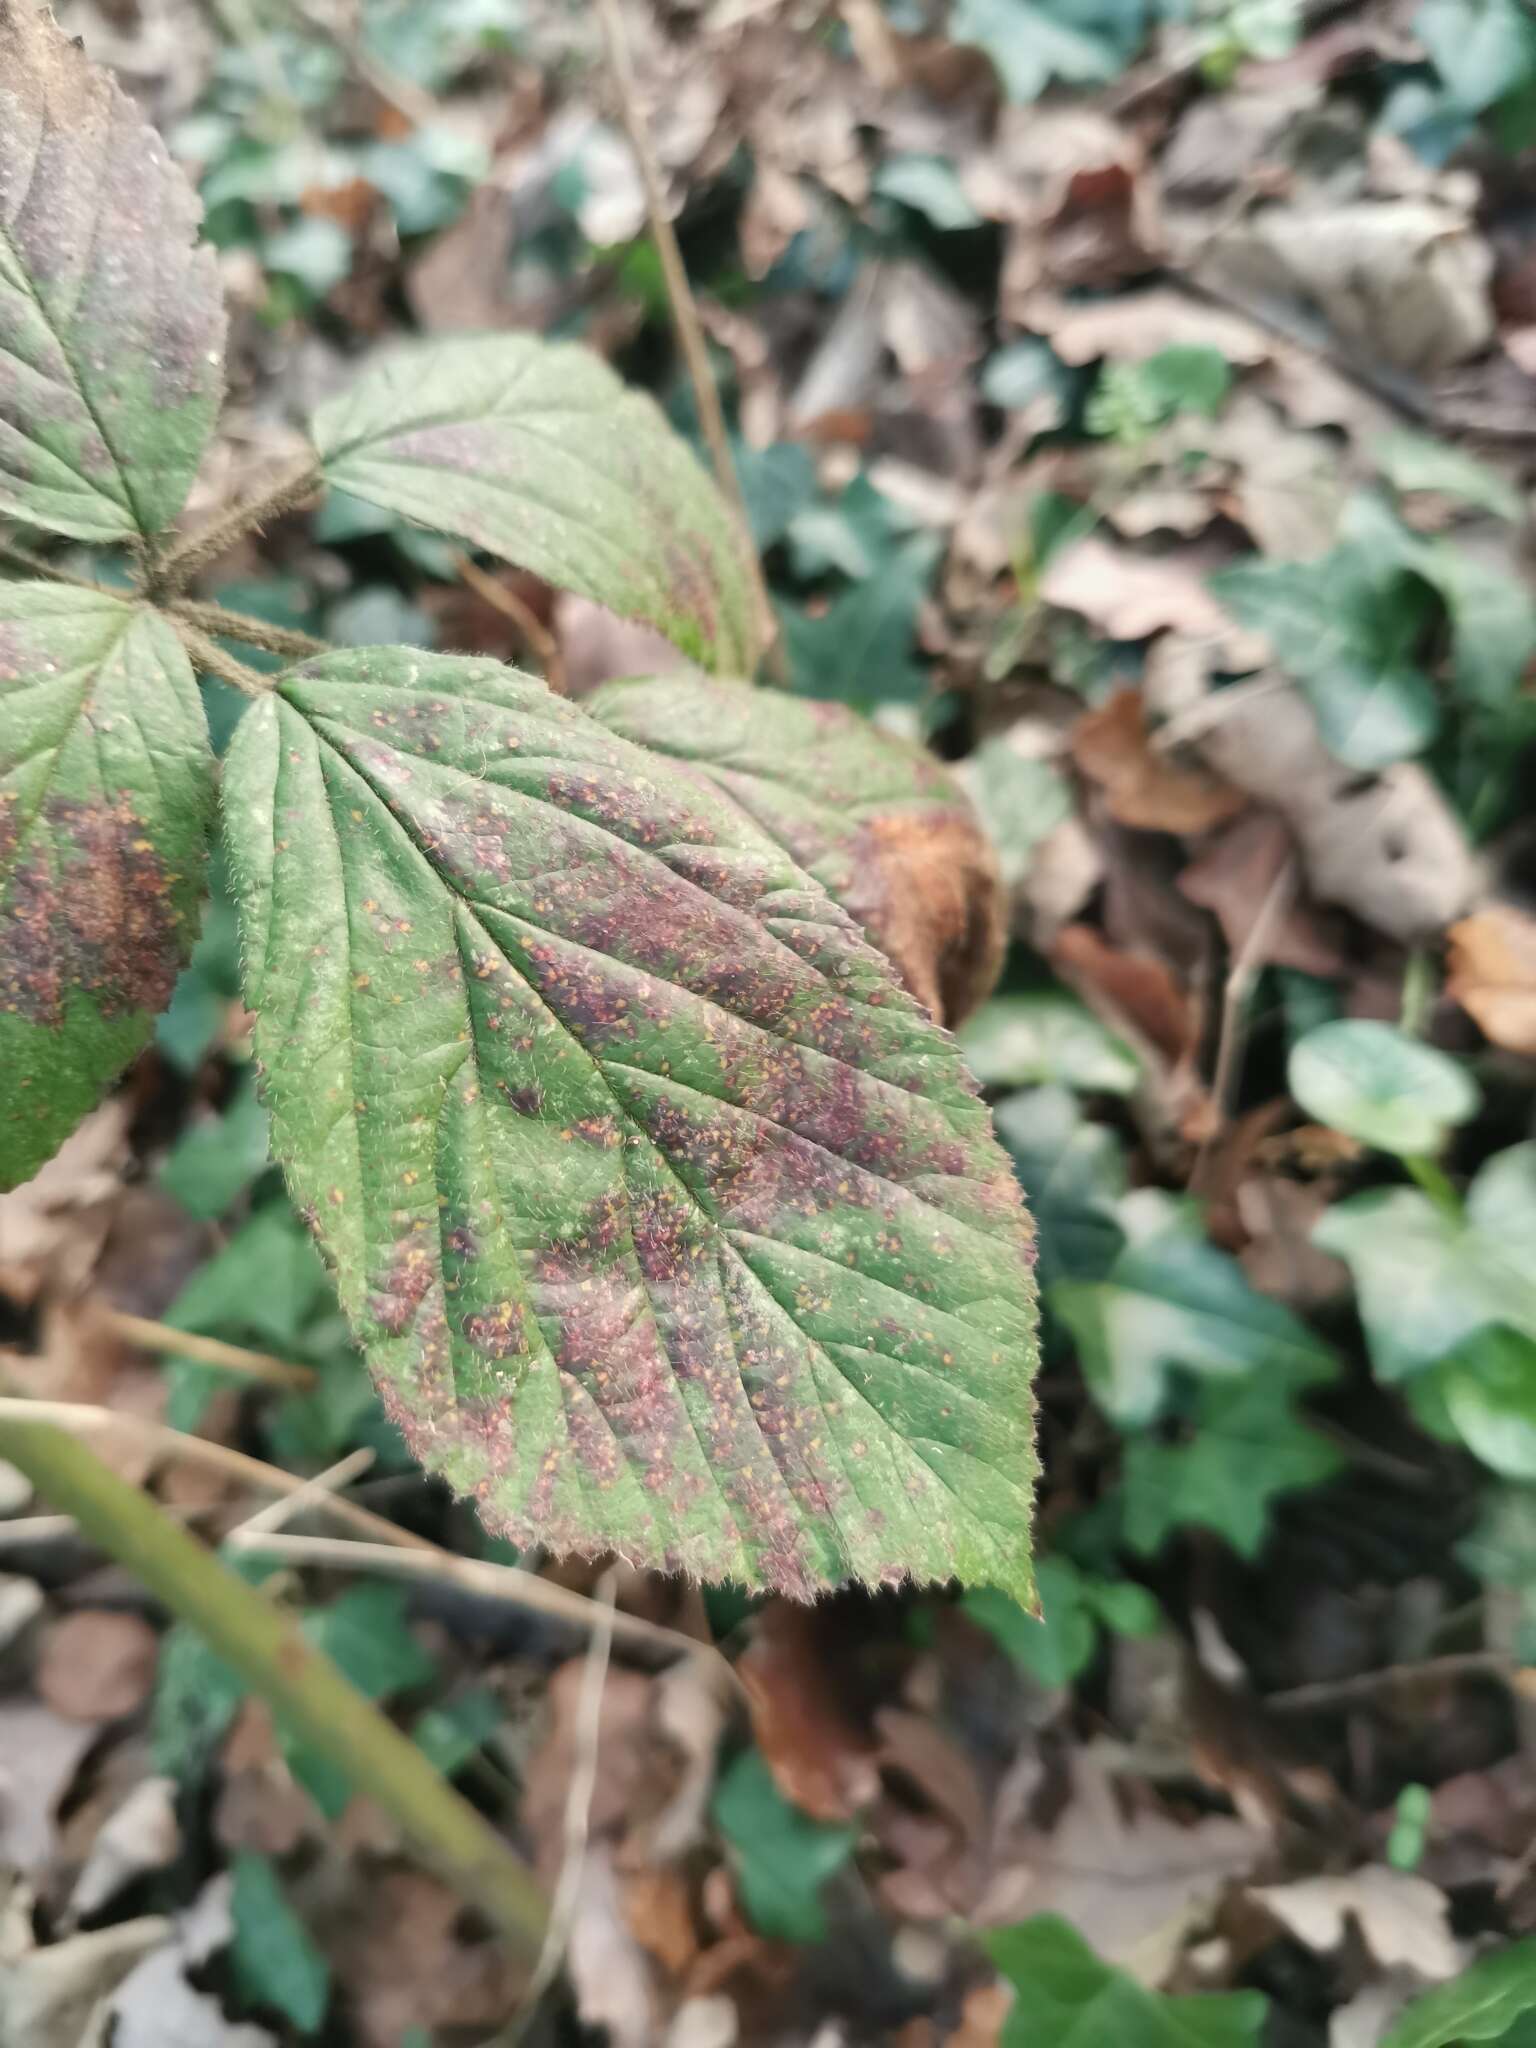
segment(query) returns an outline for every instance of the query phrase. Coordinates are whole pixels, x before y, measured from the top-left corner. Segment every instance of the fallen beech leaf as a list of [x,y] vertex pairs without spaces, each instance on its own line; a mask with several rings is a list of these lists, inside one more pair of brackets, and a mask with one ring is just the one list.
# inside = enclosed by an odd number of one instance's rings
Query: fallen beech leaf
[[1078,613],[1110,639],[1136,642],[1168,629],[1195,636],[1212,636],[1223,640],[1227,663],[1236,668],[1256,667],[1263,658],[1264,641],[1238,627],[1222,609],[1206,585],[1205,565],[1192,549],[1162,557],[1137,554],[1091,534],[1053,555],[1039,583],[1039,597],[1046,603]]
[[777,1600],[768,1602],[755,1619],[753,1639],[736,1667],[747,1693],[754,1737],[784,1797],[819,1821],[848,1821],[875,1796],[879,1783],[873,1745],[838,1694],[835,1649],[821,1611]]
[[1171,1066],[1181,1065],[1191,1059],[1200,1034],[1201,1017],[1199,1001],[1179,986],[1167,965],[1149,954],[1120,951],[1108,945],[1093,927],[1078,922],[1059,932],[1051,951],[1052,962],[1080,987],[1085,983],[1103,997]]
[[1143,697],[1138,689],[1122,689],[1078,721],[1071,734],[1071,751],[1080,770],[1103,788],[1111,814],[1130,827],[1194,836],[1233,817],[1247,802],[1243,794],[1198,764],[1183,768],[1169,753],[1159,750],[1149,739]]
[[1492,903],[1452,925],[1448,934],[1449,953],[1446,993],[1464,1008],[1491,1042],[1505,1050],[1536,1058],[1536,918],[1510,904]]
[[68,1719],[89,1723],[113,1721],[135,1711],[147,1698],[155,1676],[159,1645],[157,1635],[147,1622],[132,1614],[86,1609],[64,1616],[46,1632],[40,1650],[35,1680],[38,1693],[47,1704]]
[[[1243,954],[1255,926],[1287,864],[1295,858],[1295,844],[1280,817],[1255,807],[1215,838],[1180,873],[1177,886],[1186,899],[1215,914],[1220,924],[1230,954]],[[1343,978],[1350,967],[1340,919],[1294,899],[1295,891],[1279,913],[1269,916],[1251,965],[1280,964],[1328,980]]]
[[1449,1926],[1449,1899],[1439,1887],[1416,1875],[1373,1863],[1344,1875],[1314,1877],[1279,1885],[1255,1888],[1250,1894],[1306,1946],[1323,1954],[1341,1946],[1349,1923],[1353,1920],[1372,1955],[1384,1968],[1407,1967],[1423,1979],[1442,1981],[1455,1975],[1461,1964],[1461,1950]]

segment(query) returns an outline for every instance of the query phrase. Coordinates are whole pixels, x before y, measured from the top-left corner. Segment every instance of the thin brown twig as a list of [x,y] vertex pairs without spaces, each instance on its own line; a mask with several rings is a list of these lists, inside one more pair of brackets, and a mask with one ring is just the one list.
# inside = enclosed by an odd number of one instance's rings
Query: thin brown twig
[[1510,1676],[1516,1667],[1516,1660],[1501,1651],[1450,1653],[1415,1663],[1397,1664],[1339,1679],[1315,1682],[1262,1696],[1262,1705],[1280,1712],[1302,1712],[1370,1698],[1378,1692],[1404,1685],[1472,1675]]
[[182,1332],[172,1326],[98,1303],[93,1310],[107,1328],[144,1351],[177,1356],[264,1383],[301,1391],[314,1387],[319,1377],[313,1368],[208,1337]]
[[1273,932],[1293,900],[1298,880],[1298,868],[1294,855],[1287,855],[1259,906],[1239,949],[1233,956],[1225,982],[1210,1099],[1215,1114],[1213,1128],[1198,1150],[1189,1183],[1192,1192],[1199,1192],[1218,1132],[1226,1126],[1231,1098],[1242,1055],[1249,998]]
[[701,428],[720,487],[737,520],[764,630],[770,637],[765,658],[776,684],[788,684],[781,642],[760,561],[752,539],[746,504],[730,449],[724,414],[710,363],[706,338],[669,214],[661,171],[641,107],[620,0],[598,0],[597,10],[623,122],[640,169],[651,233],[656,246],[673,323],[692,386]]
[[278,1496],[238,1524],[238,1533],[247,1538],[259,1533],[274,1533],[307,1507],[329,1499],[371,1467],[375,1460],[373,1449],[361,1445],[332,1465],[312,1476],[294,1493]]
[[591,1638],[584,1665],[573,1730],[573,1754],[563,1818],[562,1863],[551,1900],[542,1946],[523,1997],[503,2038],[508,2045],[518,2041],[563,1963],[580,1901],[600,1751],[602,1706],[613,1641],[617,1571],[614,1565],[602,1574],[595,1593],[602,1617]]
[[482,568],[464,551],[454,551],[453,565],[461,580],[480,597],[514,624],[531,651],[543,664],[549,688],[557,694],[565,694],[565,675],[563,658],[557,639],[519,595]]

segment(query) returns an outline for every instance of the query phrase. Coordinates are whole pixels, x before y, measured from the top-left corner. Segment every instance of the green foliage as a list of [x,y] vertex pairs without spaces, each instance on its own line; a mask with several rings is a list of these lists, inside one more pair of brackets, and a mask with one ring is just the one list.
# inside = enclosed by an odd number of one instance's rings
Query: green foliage
[[993,62],[1009,100],[1024,104],[1038,99],[1053,79],[1076,85],[1102,84],[1116,77],[1136,55],[1147,30],[1147,0],[954,0],[948,21],[951,40],[980,47]]
[[1101,1626],[1121,1634],[1137,1636],[1155,1633],[1160,1621],[1156,1600],[1132,1581],[1103,1579],[1084,1572],[1063,1555],[1051,1555],[1037,1562],[1038,1616],[1032,1615],[995,1587],[972,1587],[961,1601],[966,1614],[996,1640],[1011,1659],[1048,1689],[1067,1685],[1089,1665],[1097,1648]]
[[475,1688],[450,1701],[427,1708],[416,1719],[411,1730],[413,1738],[444,1777],[455,1777],[482,1748],[505,1720],[504,1708],[495,1693],[485,1688]]
[[1128,1094],[1136,1087],[1140,1069],[1134,1054],[1081,1001],[1059,990],[995,997],[986,1003],[964,1026],[960,1039],[973,1070],[984,1084],[1013,1089],[1052,1083],[1081,1090]]
[[631,1557],[792,1590],[895,1572],[996,1581],[1027,1598],[1033,1293],[1015,1187],[954,1049],[834,907],[748,817],[700,778],[635,747],[534,683],[491,664],[384,650],[309,662],[245,717],[227,759],[225,806],[277,1150],[338,1271],[342,1300],[409,1442],[507,1535],[557,1548],[618,1544]]
[[6,1077],[0,1112],[0,1189],[29,1178],[149,1039],[156,1013],[168,1004],[196,934],[206,862],[205,840],[213,802],[213,760],[191,665],[169,625],[147,607],[91,591],[22,582],[0,585],[0,1069]]
[[1531,101],[1536,97],[1536,22],[1524,0],[1424,0],[1413,19],[1413,27],[1439,73],[1450,105],[1462,115],[1490,115],[1495,136],[1515,149],[1529,142],[1533,120]]
[[1039,1276],[1046,1303],[1054,1299],[1056,1282],[1063,1280],[1101,1280],[1107,1275],[1125,1241],[1117,1210],[1126,1186],[1124,1165],[1113,1132],[1083,1117],[1070,1091],[1059,1087],[1043,1087],[1006,1098],[994,1113],[998,1136],[1011,1155],[1035,1221],[1039,1242]]
[[1241,1556],[1256,1557],[1266,1536],[1272,1500],[1286,1492],[1320,1483],[1344,1465],[1342,1456],[1329,1441],[1298,1418],[1284,1376],[1260,1372],[1236,1382],[1205,1380],[1195,1394],[1186,1432],[1174,1438],[1142,1433],[1127,1440],[1124,1457],[1122,1514],[1125,1539],[1133,1549],[1147,1555],[1157,1552],[1175,1529],[1201,1526],[1225,1538]]
[[1227,1380],[1260,1373],[1294,1386],[1327,1376],[1334,1367],[1330,1349],[1283,1306],[1254,1292],[1236,1262],[1210,1244],[1187,1216],[1147,1209],[1151,1226],[1124,1245],[1102,1280],[1058,1279],[1049,1292],[1050,1305],[1073,1332],[1089,1387],[1109,1415],[1122,1424],[1146,1423],[1163,1407],[1176,1369]]
[[762,642],[742,540],[709,479],[648,397],[627,389],[599,359],[578,347],[510,336],[450,339],[395,350],[365,370],[345,392],[320,407],[312,424],[326,476],[335,487],[434,529],[450,528],[487,550],[673,637],[686,654],[725,674],[750,675]]
[[1380,437],[1372,452],[1383,477],[1399,492],[1429,492],[1449,496],[1511,522],[1522,518],[1524,507],[1521,492],[1506,476],[1460,448],[1404,429]]
[[1141,360],[1106,364],[1086,411],[1084,423],[1089,433],[1134,445],[1178,413],[1189,412],[1214,417],[1220,410],[1231,387],[1233,370],[1227,361],[1215,348],[1175,345]]
[[1257,2048],[1267,2003],[1259,1993],[1203,1994],[1170,1997],[1147,1991],[1127,1974],[1101,1961],[1073,1928],[1056,1916],[1042,1915],[1020,1925],[982,1934],[982,1944],[1002,1975],[1020,1994],[1003,2025],[1000,2048],[1147,2048]]
[[1369,1020],[1342,1020],[1317,1026],[1294,1046],[1289,1061],[1289,1088],[1301,1108],[1316,1120],[1379,1150],[1405,1157],[1438,1154],[1450,1129],[1474,1115],[1479,1097],[1471,1077],[1456,1062],[1397,1027]]
[[1072,812],[1072,787],[1062,773],[1050,763],[1025,757],[1001,738],[985,741],[968,760],[969,784],[975,806],[998,855],[1005,882],[1014,886],[1027,872],[1038,844]]
[[210,1221],[221,1217],[268,1165],[268,1120],[251,1079],[242,1079],[226,1110],[190,1126],[177,1142],[159,1175],[160,1184],[192,1217]]
[[330,1969],[287,1899],[270,1859],[242,1850],[233,1858],[231,1969],[238,1994],[251,2006],[277,2011],[303,2034],[317,2033],[323,2020],[330,1992]]
[[181,510],[222,396],[224,314],[213,251],[194,246],[200,209],[158,138],[110,77],[97,69],[31,0],[0,3],[0,75],[6,80],[6,119],[0,127],[0,325],[5,335],[4,427],[0,429],[0,510],[54,532],[103,543],[160,532]]
[[825,1939],[828,1931],[822,1900],[822,1887],[849,1859],[857,1841],[857,1828],[816,1821],[783,1798],[761,1753],[754,1749],[741,1753],[720,1777],[713,1799],[712,1816],[730,1850],[742,1907],[755,1929],[772,1939],[811,1944]]
[[1382,2048],[1455,2048],[1458,2043],[1512,2041],[1519,2022],[1536,2009],[1536,1940],[1527,1939],[1486,1954],[1450,1983],[1438,1985],[1412,2002],[1384,2037]]
[[312,1643],[335,1662],[350,1682],[371,1699],[383,1699],[431,1680],[435,1666],[407,1627],[404,1596],[398,1587],[380,1583],[363,1583],[346,1591],[328,1605],[313,1610],[304,1618],[304,1631]]

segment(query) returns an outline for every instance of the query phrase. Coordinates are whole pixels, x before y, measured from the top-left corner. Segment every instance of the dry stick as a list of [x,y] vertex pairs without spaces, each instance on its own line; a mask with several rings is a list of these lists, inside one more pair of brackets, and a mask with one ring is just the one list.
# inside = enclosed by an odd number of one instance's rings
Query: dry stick
[[[1248,1000],[1264,954],[1277,923],[1289,907],[1297,888],[1298,875],[1295,857],[1288,854],[1261,903],[1237,953],[1233,957],[1225,983],[1216,1058],[1211,1087],[1211,1102],[1221,1125],[1225,1124],[1241,1052]],[[1199,1192],[1216,1134],[1214,1130],[1200,1145],[1189,1180],[1190,1192]]]
[[1398,1664],[1336,1680],[1321,1681],[1262,1696],[1262,1706],[1282,1712],[1298,1712],[1364,1699],[1395,1686],[1472,1675],[1512,1676],[1517,1661],[1506,1653],[1487,1651],[1446,1654],[1414,1664]]
[[612,1648],[617,1568],[609,1567],[600,1580],[595,1593],[604,1617],[594,1633],[585,1660],[573,1731],[573,1758],[564,1810],[562,1862],[551,1904],[542,1949],[519,2007],[502,2038],[508,2045],[517,2041],[561,1968],[579,1904],[599,1759],[602,1703]]
[[550,689],[558,694],[565,694],[564,664],[558,641],[532,610],[519,596],[475,563],[467,553],[456,550],[452,559],[457,574],[482,599],[513,622],[534,654],[543,662]]
[[72,1515],[89,1536],[187,1623],[315,1748],[394,1819],[422,1857],[492,1922],[514,1956],[528,1960],[541,1953],[548,1920],[545,1900],[534,1877],[478,1812],[437,1771],[424,1753],[346,1680],[333,1662],[311,1645],[297,1625],[161,1511],[151,1498],[116,1475],[82,1440],[48,1422],[14,1419],[0,1423],[0,1454],[18,1467],[49,1500]]
[[786,687],[789,679],[762,568],[752,539],[746,505],[731,454],[724,416],[709,359],[705,335],[670,218],[660,169],[640,105],[620,0],[597,0],[609,66],[618,95],[622,120],[641,172],[651,233],[660,259],[670,312],[692,385],[701,427],[719,484],[736,517],[764,628],[772,635],[765,657],[775,683]]
[[348,1453],[340,1460],[304,1481],[298,1490],[290,1494],[280,1495],[240,1523],[236,1532],[247,1537],[258,1532],[275,1533],[284,1524],[306,1508],[334,1495],[373,1465],[376,1456],[372,1449],[361,1446]]
[[237,640],[246,645],[281,656],[302,660],[333,651],[330,643],[301,631],[244,615],[212,602],[182,598],[174,601],[170,608],[172,615],[209,634]]
[[[209,1466],[288,1500],[302,1496],[353,1531],[361,1541],[267,1533],[246,1524],[231,1532],[231,1544],[299,1564],[325,1565],[436,1580],[485,1597],[545,1613],[590,1632],[600,1617],[595,1601],[513,1565],[460,1557],[333,1491],[318,1491],[318,1484],[209,1439],[187,1435],[155,1420],[96,1405],[0,1397],[0,1429],[10,1420],[45,1419],[80,1434],[129,1432],[161,1454]],[[613,1622],[616,1637],[638,1648],[713,1660],[735,1680],[734,1672],[715,1647],[641,1617],[619,1613]]]
[[178,595],[195,576],[225,553],[236,540],[303,504],[320,489],[321,475],[317,458],[311,454],[284,473],[262,494],[247,502],[235,505],[200,531],[184,538],[159,557],[153,568],[152,589],[156,595]]
[[269,1384],[300,1390],[312,1388],[319,1380],[315,1369],[211,1338],[185,1333],[166,1324],[100,1304],[94,1311],[108,1328],[135,1346],[147,1351],[173,1355]]

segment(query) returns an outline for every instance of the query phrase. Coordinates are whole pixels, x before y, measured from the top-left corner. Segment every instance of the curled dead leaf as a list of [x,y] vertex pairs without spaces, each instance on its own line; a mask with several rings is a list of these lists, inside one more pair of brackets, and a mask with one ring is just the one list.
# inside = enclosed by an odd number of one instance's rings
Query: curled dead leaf
[[768,1602],[755,1620],[753,1640],[736,1667],[746,1689],[754,1737],[784,1797],[822,1822],[848,1821],[875,1796],[879,1784],[873,1744],[857,1723],[836,1687],[837,1666],[821,1611],[778,1599]]
[[1536,1057],[1536,917],[1509,904],[1490,903],[1453,925],[1449,932],[1447,993],[1466,1010],[1493,1045],[1528,1057]]
[[1144,700],[1139,689],[1123,689],[1080,719],[1072,732],[1071,750],[1080,770],[1103,788],[1111,814],[1127,826],[1186,835],[1198,834],[1232,818],[1247,802],[1242,794],[1197,762],[1186,767],[1153,744],[1148,731]]

